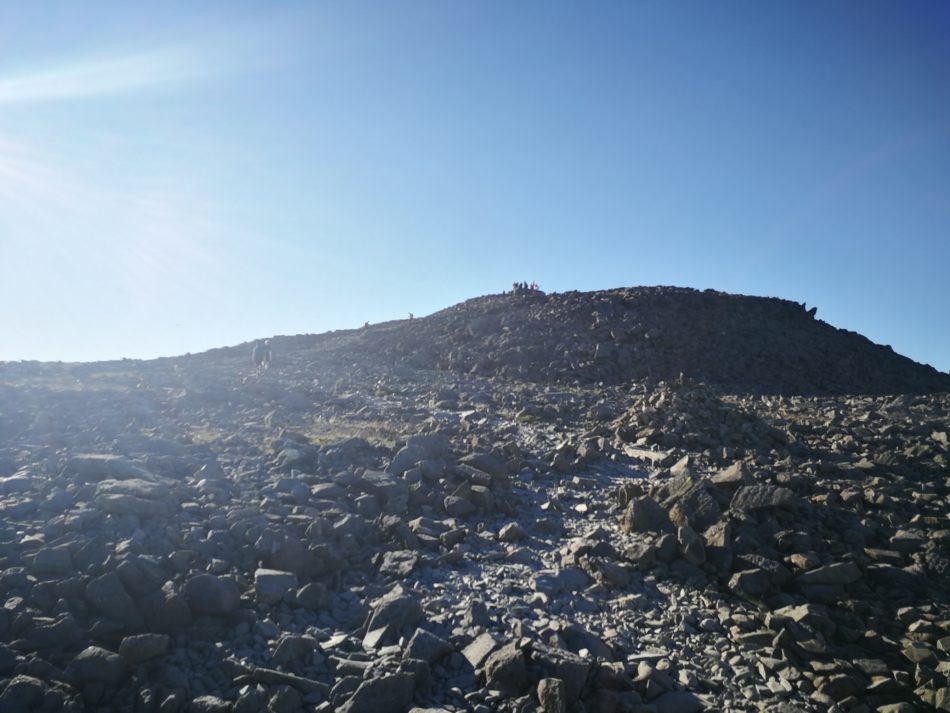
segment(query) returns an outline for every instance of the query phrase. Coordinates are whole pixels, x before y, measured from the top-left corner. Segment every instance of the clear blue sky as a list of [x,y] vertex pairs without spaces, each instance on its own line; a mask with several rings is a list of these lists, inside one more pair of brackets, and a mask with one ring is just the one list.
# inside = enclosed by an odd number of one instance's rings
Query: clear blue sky
[[315,332],[428,313],[467,298],[506,289],[515,280],[534,280],[550,291],[667,284],[782,297],[818,306],[818,316],[944,370],[950,369],[950,6],[944,2],[443,2],[29,2],[0,5],[0,358],[81,360],[180,354],[271,335]]

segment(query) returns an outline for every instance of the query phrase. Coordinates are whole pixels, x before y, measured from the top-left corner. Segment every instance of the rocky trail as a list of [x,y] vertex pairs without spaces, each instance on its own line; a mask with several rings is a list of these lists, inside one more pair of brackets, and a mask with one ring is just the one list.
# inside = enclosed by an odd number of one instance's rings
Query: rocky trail
[[474,300],[427,317],[323,335],[274,338],[274,366],[256,375],[247,345],[170,359],[79,364],[6,363],[0,369],[0,711],[257,712],[427,713],[465,711],[641,713],[950,710],[950,377],[822,322],[796,304],[664,287],[590,293],[499,295]]

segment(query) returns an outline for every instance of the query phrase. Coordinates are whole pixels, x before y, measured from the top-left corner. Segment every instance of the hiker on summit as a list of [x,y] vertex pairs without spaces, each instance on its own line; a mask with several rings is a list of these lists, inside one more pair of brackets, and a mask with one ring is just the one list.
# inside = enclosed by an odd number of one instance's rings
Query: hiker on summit
[[252,350],[252,359],[259,375],[268,369],[272,358],[272,352],[269,338],[256,343]]

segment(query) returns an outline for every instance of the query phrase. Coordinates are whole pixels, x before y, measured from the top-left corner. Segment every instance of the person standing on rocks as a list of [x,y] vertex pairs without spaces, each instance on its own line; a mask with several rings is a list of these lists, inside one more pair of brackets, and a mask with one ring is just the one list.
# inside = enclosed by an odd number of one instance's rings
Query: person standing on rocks
[[252,359],[259,375],[268,369],[272,358],[272,352],[269,339],[257,342],[252,350]]

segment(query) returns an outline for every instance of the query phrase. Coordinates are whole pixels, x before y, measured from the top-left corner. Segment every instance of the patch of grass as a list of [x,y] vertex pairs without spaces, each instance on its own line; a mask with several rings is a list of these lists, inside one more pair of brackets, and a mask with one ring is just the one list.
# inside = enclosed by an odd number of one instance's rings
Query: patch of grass
[[209,444],[229,435],[224,431],[205,426],[195,427],[190,429],[189,433],[194,444]]
[[400,436],[392,432],[387,423],[378,421],[374,422],[361,421],[355,424],[338,418],[331,422],[320,421],[309,428],[300,431],[307,436],[314,445],[325,446],[349,438],[363,438],[373,445],[382,445],[390,448],[394,447]]

